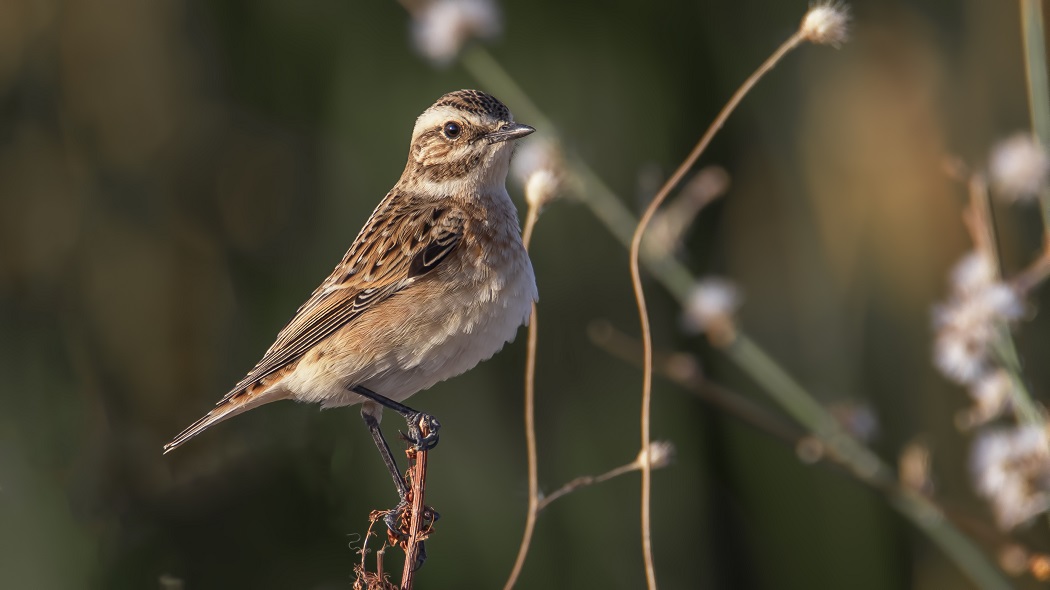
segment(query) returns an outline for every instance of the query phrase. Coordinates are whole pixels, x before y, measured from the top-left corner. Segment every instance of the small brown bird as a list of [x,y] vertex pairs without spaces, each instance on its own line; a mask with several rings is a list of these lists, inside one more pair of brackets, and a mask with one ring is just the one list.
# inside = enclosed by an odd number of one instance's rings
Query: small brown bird
[[[409,423],[408,438],[420,449],[436,445],[438,421],[399,403],[415,393],[468,370],[499,351],[529,319],[532,302],[538,298],[533,269],[523,244],[516,210],[505,187],[514,141],[535,131],[532,127],[515,122],[506,106],[493,97],[473,89],[447,93],[418,117],[413,131],[408,161],[401,178],[377,207],[340,263],[299,309],[257,365],[207,414],[163,447],[166,454],[213,425],[260,405],[284,399],[320,403],[325,408],[364,403],[362,414],[403,499],[407,489],[378,426],[383,406],[399,412]],[[429,423],[431,435],[422,437],[418,425],[421,419]]]

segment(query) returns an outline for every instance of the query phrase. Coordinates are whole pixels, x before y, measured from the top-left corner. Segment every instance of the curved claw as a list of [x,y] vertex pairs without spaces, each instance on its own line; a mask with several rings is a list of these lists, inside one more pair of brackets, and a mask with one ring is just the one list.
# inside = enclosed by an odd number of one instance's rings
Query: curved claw
[[402,532],[400,522],[402,513],[411,506],[403,499],[395,508],[387,513],[383,518],[384,523],[388,529],[388,533],[399,542],[405,542],[409,538]]
[[[439,439],[440,422],[431,415],[420,412],[416,412],[407,418],[408,429],[408,433],[400,432],[401,436],[413,445],[416,450],[423,451],[428,451],[436,447]],[[426,426],[428,432],[427,436],[422,434],[421,424]]]
[[[383,518],[384,523],[388,530],[388,536],[389,542],[393,545],[397,545],[409,542],[409,536],[403,531],[401,526],[402,514],[411,507],[407,501],[402,501],[394,509],[389,511]],[[418,541],[418,549],[413,569],[418,571],[424,564],[427,558],[427,555],[424,541]],[[441,516],[431,508],[425,507],[427,515],[431,517],[430,526]]]

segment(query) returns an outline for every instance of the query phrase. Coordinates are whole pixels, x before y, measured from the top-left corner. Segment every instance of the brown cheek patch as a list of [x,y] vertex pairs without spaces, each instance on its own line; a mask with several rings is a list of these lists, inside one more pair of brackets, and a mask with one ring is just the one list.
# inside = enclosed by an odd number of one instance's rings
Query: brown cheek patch
[[481,160],[481,153],[472,153],[469,157],[456,159],[448,159],[444,161],[424,166],[423,171],[423,176],[429,181],[436,182],[440,182],[458,178],[465,176],[478,166]]

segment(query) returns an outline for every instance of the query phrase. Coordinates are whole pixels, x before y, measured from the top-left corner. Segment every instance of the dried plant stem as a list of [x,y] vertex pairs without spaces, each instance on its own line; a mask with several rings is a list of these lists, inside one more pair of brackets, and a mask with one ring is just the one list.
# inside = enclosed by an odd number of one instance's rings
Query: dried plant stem
[[[656,211],[670,193],[681,181],[741,101],[760,79],[778,63],[783,56],[802,43],[803,35],[797,31],[775,51],[743,84],[730,99],[697,144],[656,195],[644,213],[632,237],[630,252],[630,266],[633,288],[637,304],[641,328],[643,351],[643,378],[641,424],[642,455],[648,458],[650,450],[650,434],[652,367],[652,342],[647,307],[640,272],[640,251],[644,233]],[[651,465],[646,460],[642,465],[641,522],[643,555],[648,587],[652,590],[656,588],[656,582],[651,540]]]
[[[1020,4],[1030,115],[1034,133],[1043,146],[1050,146],[1050,82],[1048,76],[1042,0],[1020,0]],[[1044,242],[1050,247],[1050,189],[1044,188],[1040,197],[1040,204],[1044,228]]]
[[536,510],[540,511],[546,508],[555,501],[582,488],[601,483],[630,472],[641,469],[641,465],[637,460],[630,463],[622,465],[597,476],[584,475],[576,478],[568,482],[556,490],[545,496],[541,499]]
[[[907,495],[900,494],[890,503],[929,538],[964,572],[982,588],[1010,588],[1009,584],[991,561],[973,544],[972,540],[944,519],[930,519],[926,517],[937,512],[915,508],[916,499],[911,502],[897,500]],[[577,192],[580,199],[626,248],[630,245],[635,219],[619,198],[586,162],[574,156],[567,163],[575,178],[583,187]],[[551,123],[492,56],[483,47],[475,46],[463,53],[462,65],[482,84],[501,96],[506,96],[525,120],[546,126],[545,130],[553,134]],[[802,396],[813,399],[812,395],[799,385],[755,343],[748,340],[748,348],[764,357],[763,362],[753,362],[753,355],[737,355],[732,359],[769,392],[777,391],[776,399],[786,396]],[[687,268],[671,255],[656,261],[644,251],[642,259],[647,269],[672,295],[680,303],[684,303],[695,280]],[[1050,259],[1044,271],[1050,275]],[[854,457],[842,457],[842,461],[852,461]],[[850,469],[854,472],[862,465],[857,465]],[[822,415],[827,413],[817,404]]]
[[[420,546],[424,536],[422,529],[426,511],[425,500],[425,492],[427,469],[427,458],[428,452],[424,450],[412,450],[414,461],[412,467],[412,498],[409,537],[406,543],[405,552],[405,560],[401,582],[401,590],[412,590],[416,568],[416,562]],[[425,421],[420,421],[420,432],[424,436],[429,435],[429,429]]]
[[[538,478],[538,460],[535,427],[535,370],[538,334],[538,325],[537,306],[533,302],[527,337],[527,347],[524,394],[524,416],[527,458],[528,488],[528,501],[526,521],[519,548],[512,570],[504,586],[504,590],[509,590],[516,584],[524,565],[530,546],[540,505]],[[528,212],[523,233],[523,243],[528,250],[535,224],[538,218],[539,212],[537,206],[530,206]]]

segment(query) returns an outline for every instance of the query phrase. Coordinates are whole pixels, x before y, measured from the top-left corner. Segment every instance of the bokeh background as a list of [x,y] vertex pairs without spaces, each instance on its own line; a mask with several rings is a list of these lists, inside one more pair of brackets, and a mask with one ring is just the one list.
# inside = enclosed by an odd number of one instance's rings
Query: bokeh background
[[[445,91],[479,85],[459,64],[436,67],[413,51],[407,10],[395,2],[295,1],[4,0],[0,10],[0,587],[13,589],[134,588],[349,588],[369,510],[392,506],[396,497],[357,412],[284,403],[267,406],[215,428],[172,455],[160,456],[162,444],[203,413],[252,366],[293,311],[337,262],[376,203],[401,174],[414,117]],[[942,171],[945,154],[981,166],[993,141],[1029,125],[1017,5],[1009,2],[857,0],[852,41],[840,50],[803,46],[754,91],[702,161],[725,167],[733,182],[726,198],[702,213],[688,234],[681,257],[695,273],[729,275],[746,293],[740,323],[824,402],[869,410],[879,423],[872,446],[892,464],[906,444],[921,440],[932,452],[937,499],[966,515],[972,532],[992,554],[1000,547],[989,511],[973,494],[966,467],[970,438],[953,426],[967,395],[937,375],[930,365],[930,306],[945,295],[947,269],[970,245],[959,216],[965,191]],[[654,542],[659,579],[666,588],[959,588],[970,582],[878,494],[840,473],[801,463],[794,449],[659,378],[655,385],[653,437],[675,442],[677,461],[654,474]],[[686,153],[732,91],[797,25],[807,3],[778,0],[629,2],[534,0],[502,4],[504,29],[488,48],[555,124],[567,150],[586,159],[635,212]],[[546,209],[532,249],[542,295],[537,416],[542,489],[630,461],[637,453],[640,370],[592,344],[587,327],[602,319],[633,337],[638,331],[624,249],[585,207],[567,198]],[[523,337],[477,369],[411,400],[443,421],[441,444],[432,456],[428,499],[443,515],[419,581],[423,587],[500,587],[510,569],[522,529],[527,493],[522,418]],[[638,588],[644,584],[638,533],[638,477],[632,474],[561,499],[542,514],[520,588]],[[771,408],[762,391],[700,338],[682,332],[679,309],[658,284],[649,284],[657,348],[694,354],[708,376]],[[1037,210],[1016,207],[998,210],[1007,270],[1025,265],[1039,246]],[[1038,314],[1020,332],[1019,342],[1037,395],[1050,383],[1050,325]],[[1050,548],[1045,522],[1021,536],[1034,549]]]

